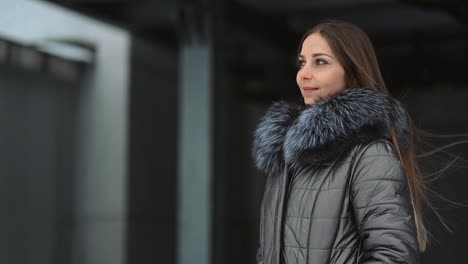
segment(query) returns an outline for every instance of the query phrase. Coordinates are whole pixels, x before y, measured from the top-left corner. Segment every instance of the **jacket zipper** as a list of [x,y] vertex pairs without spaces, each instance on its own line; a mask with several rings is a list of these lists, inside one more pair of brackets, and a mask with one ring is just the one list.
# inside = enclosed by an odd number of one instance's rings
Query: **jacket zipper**
[[293,173],[290,172],[289,168],[286,167],[285,170],[286,175],[285,186],[285,194],[283,198],[283,205],[281,218],[280,225],[280,233],[279,262],[280,264],[284,264],[283,248],[284,249],[285,248],[284,243],[284,233],[285,221],[287,213],[288,204],[291,185],[291,183],[293,179]]

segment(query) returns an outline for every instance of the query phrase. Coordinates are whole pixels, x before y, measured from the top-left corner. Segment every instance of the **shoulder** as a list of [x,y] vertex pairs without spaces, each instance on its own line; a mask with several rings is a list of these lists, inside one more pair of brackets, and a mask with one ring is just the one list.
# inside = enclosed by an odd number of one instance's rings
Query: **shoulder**
[[353,178],[358,181],[377,179],[400,180],[406,180],[405,171],[398,154],[396,147],[388,140],[376,140],[368,144],[357,146],[354,155],[353,169],[354,173]]
[[399,157],[398,152],[394,144],[388,140],[384,139],[378,139],[380,140],[375,140],[367,144],[360,144],[355,147],[354,155],[356,155],[355,159],[357,162],[361,161],[365,159],[370,159],[374,158],[379,159],[379,158],[388,159],[395,159],[399,162]]

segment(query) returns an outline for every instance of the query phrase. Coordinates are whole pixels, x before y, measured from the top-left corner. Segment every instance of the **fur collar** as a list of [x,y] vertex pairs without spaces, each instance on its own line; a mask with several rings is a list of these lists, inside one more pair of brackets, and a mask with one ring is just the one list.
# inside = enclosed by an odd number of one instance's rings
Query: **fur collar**
[[270,107],[258,126],[254,134],[252,153],[257,168],[267,173],[279,172],[284,166],[296,164],[303,165],[310,165],[333,160],[352,147],[358,144],[366,144],[378,139],[390,139],[390,127],[393,123],[400,146],[404,151],[408,146],[410,135],[407,113],[398,101],[372,88],[355,88],[344,90],[330,97],[321,99],[313,105],[300,106],[287,103],[283,101],[277,102]]

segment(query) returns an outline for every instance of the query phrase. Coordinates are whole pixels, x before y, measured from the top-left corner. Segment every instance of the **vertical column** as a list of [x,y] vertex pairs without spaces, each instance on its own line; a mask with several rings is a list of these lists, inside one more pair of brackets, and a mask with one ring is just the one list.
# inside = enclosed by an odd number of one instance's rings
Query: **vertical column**
[[213,90],[213,44],[210,27],[210,15],[206,6],[192,4],[182,3],[180,26],[178,33],[180,38],[179,77],[179,117],[178,180],[178,199],[177,254],[178,264],[206,264],[211,263],[212,245],[212,208],[213,148],[213,135],[212,131],[213,121],[213,102],[212,98]]

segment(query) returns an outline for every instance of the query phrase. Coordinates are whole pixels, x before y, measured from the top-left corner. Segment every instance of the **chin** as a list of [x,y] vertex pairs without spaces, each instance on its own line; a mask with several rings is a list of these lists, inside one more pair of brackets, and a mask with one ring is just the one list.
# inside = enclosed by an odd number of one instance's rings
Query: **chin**
[[315,100],[311,98],[304,98],[304,104],[309,105],[313,105],[315,102]]

